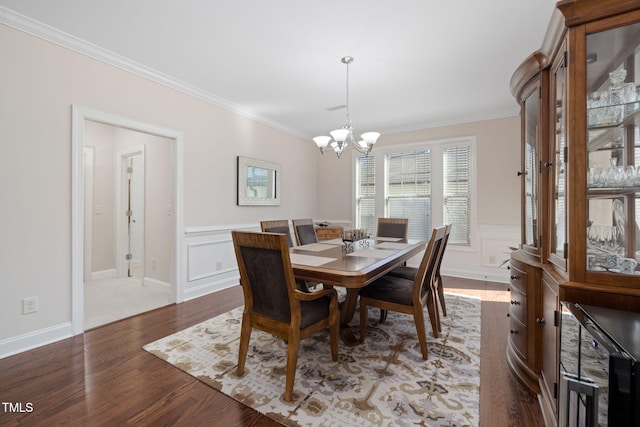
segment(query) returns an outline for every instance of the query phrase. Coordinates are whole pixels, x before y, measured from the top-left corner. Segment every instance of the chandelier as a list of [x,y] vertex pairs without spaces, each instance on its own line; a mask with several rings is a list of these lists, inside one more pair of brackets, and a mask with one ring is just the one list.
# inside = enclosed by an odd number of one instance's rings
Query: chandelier
[[349,98],[349,66],[355,58],[348,56],[341,58],[342,63],[346,64],[347,69],[346,78],[346,123],[344,127],[331,131],[329,136],[317,136],[312,139],[316,143],[322,155],[329,145],[339,159],[345,149],[350,143],[354,149],[366,156],[370,153],[373,147],[380,135],[378,132],[367,132],[360,135],[362,139],[356,142],[353,135],[353,128],[350,117]]

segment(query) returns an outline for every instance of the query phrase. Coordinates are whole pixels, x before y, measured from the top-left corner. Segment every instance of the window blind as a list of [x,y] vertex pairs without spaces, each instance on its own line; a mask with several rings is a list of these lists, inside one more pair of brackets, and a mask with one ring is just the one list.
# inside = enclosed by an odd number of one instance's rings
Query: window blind
[[386,196],[385,217],[409,218],[409,223],[408,235],[410,239],[426,239],[430,236],[431,228],[431,151],[426,149],[416,151],[387,154],[385,159],[386,169]]
[[375,233],[377,222],[376,223],[375,202],[375,157],[371,156],[357,158],[356,163],[356,213],[358,221],[358,228],[365,228],[371,233]]
[[458,146],[443,147],[443,174],[444,222],[447,224],[452,223],[453,225],[449,238],[448,243],[454,245],[470,245],[471,239],[471,223],[470,219],[471,203],[471,149],[470,145],[462,145]]

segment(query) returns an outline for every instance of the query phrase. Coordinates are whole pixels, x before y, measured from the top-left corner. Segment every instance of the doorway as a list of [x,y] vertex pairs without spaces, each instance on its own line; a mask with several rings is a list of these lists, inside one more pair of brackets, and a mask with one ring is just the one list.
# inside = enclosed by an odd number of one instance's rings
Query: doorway
[[[182,134],[178,132],[73,105],[72,152],[73,156],[72,185],[72,323],[74,334],[82,333],[85,329],[85,279],[88,275],[94,279],[109,277],[137,282],[140,286],[150,287],[164,281],[167,302],[182,302],[181,263],[182,236],[179,232],[182,228]],[[115,145],[116,152],[110,158],[115,178],[112,180],[114,208],[85,185],[85,173],[91,172],[93,183],[95,189],[100,172],[97,160],[101,154],[97,147],[90,147],[84,132],[93,122],[113,129],[126,139],[133,134],[147,141],[135,147],[130,142]],[[154,137],[166,141],[168,154],[161,173],[167,180],[161,184],[168,198],[154,205],[154,209],[145,209],[146,203],[156,203],[148,200],[145,175],[149,165],[158,163],[158,157],[153,157]],[[117,230],[111,230],[112,244],[95,245],[101,238],[106,241],[100,234],[109,233],[109,227],[99,225],[100,221],[117,225]],[[84,251],[87,238],[95,246],[119,259],[109,261],[100,250]],[[161,244],[145,244],[145,234],[163,235],[165,239]],[[126,212],[121,227],[115,215],[116,211]],[[162,233],[148,233],[147,226],[161,227]],[[152,252],[155,247],[166,248],[166,254]],[[153,221],[145,221],[145,210],[152,213]],[[87,275],[85,264],[93,264],[91,274]],[[146,256],[146,245],[152,253],[153,259]],[[142,302],[149,299],[147,293]],[[129,255],[121,258],[120,253]]]

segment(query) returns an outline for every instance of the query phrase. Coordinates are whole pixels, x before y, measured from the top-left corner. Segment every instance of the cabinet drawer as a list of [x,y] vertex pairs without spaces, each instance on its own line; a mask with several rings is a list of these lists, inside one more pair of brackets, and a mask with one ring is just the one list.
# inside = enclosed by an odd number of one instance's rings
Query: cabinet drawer
[[523,359],[527,360],[527,348],[526,344],[527,340],[527,327],[514,317],[510,317],[510,339],[513,345],[513,348],[521,355]]
[[510,306],[509,311],[511,317],[516,317],[520,322],[526,326],[526,300],[528,298],[515,287],[511,290],[510,297]]
[[510,281],[511,285],[519,290],[522,294],[526,295],[527,277],[527,272],[524,271],[515,266],[512,262],[511,264],[510,273]]

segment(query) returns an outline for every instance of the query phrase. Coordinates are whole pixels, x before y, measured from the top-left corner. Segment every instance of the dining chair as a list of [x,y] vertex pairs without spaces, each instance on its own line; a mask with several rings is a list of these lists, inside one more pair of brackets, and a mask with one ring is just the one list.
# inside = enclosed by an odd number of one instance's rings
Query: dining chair
[[[437,301],[442,311],[443,316],[447,316],[444,294],[444,290],[442,277],[440,273],[440,269],[450,234],[452,228],[452,224],[449,224],[444,227],[446,227],[445,236],[438,254],[433,280],[431,284],[433,291],[437,296]],[[414,279],[418,271],[418,269],[414,267],[405,266],[397,267],[387,274],[393,276],[404,278],[410,280]],[[439,327],[438,330],[441,331],[439,320],[438,323]]]
[[242,319],[237,372],[237,376],[243,376],[252,329],[258,329],[284,339],[287,343],[287,356],[284,400],[290,402],[292,398],[300,341],[326,328],[330,329],[330,347],[332,360],[337,362],[338,356],[339,322],[339,310],[336,290],[332,289],[323,289],[310,293],[298,289],[291,264],[288,244],[285,236],[280,233],[264,233],[233,230],[232,236],[244,297],[244,309]]
[[380,217],[382,218],[378,218],[376,237],[391,237],[400,238],[406,240],[408,237],[408,218],[384,218]]
[[446,227],[434,228],[416,275],[413,281],[400,277],[385,275],[360,290],[360,341],[364,342],[366,336],[368,317],[368,307],[376,307],[382,310],[388,310],[413,315],[423,359],[427,360],[426,329],[425,331],[424,306],[428,310],[434,336],[438,338],[438,331],[434,315],[436,310],[434,293],[430,285],[431,281],[430,277],[434,275],[438,253],[444,238]]
[[312,219],[293,219],[292,222],[297,245],[302,245],[314,243],[317,243],[318,241]]
[[289,224],[288,220],[267,220],[260,222],[262,232],[266,232],[281,233],[286,235],[289,248],[294,246],[290,231]]

